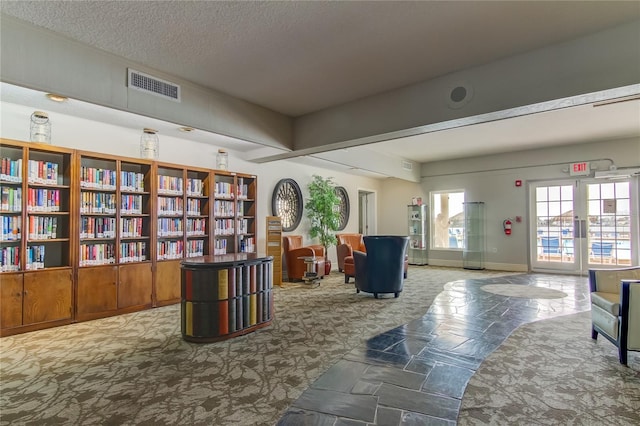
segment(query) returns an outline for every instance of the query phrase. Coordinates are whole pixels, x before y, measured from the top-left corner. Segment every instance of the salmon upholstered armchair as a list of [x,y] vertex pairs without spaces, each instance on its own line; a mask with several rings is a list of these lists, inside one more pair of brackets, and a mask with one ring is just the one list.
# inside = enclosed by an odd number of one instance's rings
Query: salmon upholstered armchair
[[366,248],[364,244],[363,235],[358,233],[344,233],[340,234],[336,234],[337,242],[336,248],[339,272],[343,272],[345,268],[344,265],[344,261],[346,257],[353,256],[353,250],[357,251],[366,252]]
[[307,266],[303,257],[316,257],[316,262],[315,268],[318,277],[321,278],[325,276],[325,248],[321,245],[311,245],[303,246],[302,236],[298,235],[283,236],[283,248],[287,272],[288,281],[297,280],[302,280],[306,271]]
[[627,351],[640,351],[640,266],[610,269],[589,269],[589,281],[591,294],[592,338],[596,340],[599,333],[618,347],[619,359],[621,364],[627,364]]

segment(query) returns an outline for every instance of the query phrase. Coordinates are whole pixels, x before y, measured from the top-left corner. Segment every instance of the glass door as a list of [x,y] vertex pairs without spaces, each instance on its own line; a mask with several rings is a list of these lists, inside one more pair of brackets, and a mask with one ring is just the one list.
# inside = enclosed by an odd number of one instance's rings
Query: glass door
[[[595,181],[586,184],[587,213],[588,263],[590,267],[607,265],[620,266],[632,266],[632,253],[637,253],[638,235],[638,228],[632,230],[632,217],[636,218],[635,223],[637,224],[637,211],[632,212],[632,207],[634,200],[631,199],[631,181]],[[632,240],[636,246],[632,248]]]
[[581,248],[584,243],[581,232],[580,212],[576,211],[577,181],[561,181],[559,182],[532,183],[530,194],[532,198],[531,207],[531,262],[533,270],[546,270],[571,272],[580,270],[581,256]]
[[631,266],[637,256],[638,242],[637,215],[636,207],[637,200],[632,199],[632,182],[628,180],[606,181],[593,179],[578,181],[556,181],[533,183],[530,188],[531,206],[531,264],[533,270],[561,272],[562,271],[584,273],[590,268],[613,266]]

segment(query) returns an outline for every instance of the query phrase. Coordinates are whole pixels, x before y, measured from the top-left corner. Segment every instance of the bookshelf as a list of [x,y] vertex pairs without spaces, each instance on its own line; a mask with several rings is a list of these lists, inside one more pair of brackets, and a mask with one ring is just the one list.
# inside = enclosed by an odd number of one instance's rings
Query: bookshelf
[[3,228],[0,249],[2,255],[0,278],[0,323],[3,328],[11,328],[29,331],[45,327],[67,324],[73,320],[73,275],[75,259],[73,251],[74,243],[72,231],[76,215],[70,213],[76,209],[72,192],[74,151],[42,144],[29,144],[18,141],[3,140],[1,148],[2,168],[0,175],[1,199],[0,214]]
[[236,252],[236,231],[235,227],[236,207],[236,201],[235,174],[231,173],[215,172],[214,205],[213,213],[214,221],[214,255],[219,255]]
[[155,296],[157,305],[164,305],[178,303],[180,299],[180,263],[182,259],[201,256],[210,253],[210,240],[209,236],[210,222],[210,171],[205,169],[197,169],[183,168],[167,164],[158,164],[157,171],[157,219],[156,292]]
[[153,277],[151,252],[152,206],[150,186],[153,162],[79,151],[77,155],[79,214],[79,242],[76,288],[76,320],[87,320],[145,309],[152,306]]
[[63,148],[0,138],[0,154],[2,169],[0,173],[0,212],[2,227],[0,238],[0,335],[4,336],[49,327],[127,313],[180,302],[180,261],[213,254],[222,249],[228,254],[255,253],[257,193],[257,177],[253,175],[207,169]]
[[237,185],[236,196],[237,205],[236,234],[236,243],[237,252],[242,253],[256,253],[256,247],[255,228],[256,202],[257,184],[255,175],[244,175],[238,174],[236,178]]

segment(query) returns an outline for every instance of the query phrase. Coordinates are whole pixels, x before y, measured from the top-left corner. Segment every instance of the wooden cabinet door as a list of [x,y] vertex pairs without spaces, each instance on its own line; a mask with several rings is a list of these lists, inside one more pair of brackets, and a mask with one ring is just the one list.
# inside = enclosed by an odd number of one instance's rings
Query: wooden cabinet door
[[77,314],[80,319],[84,315],[113,311],[117,310],[117,290],[118,270],[117,266],[111,265],[86,268],[80,268],[78,272],[77,297]]
[[156,297],[158,303],[167,302],[179,302],[181,295],[181,277],[180,260],[176,260],[174,261],[163,261],[157,263],[156,278]]
[[23,273],[3,273],[0,277],[0,326],[2,329],[22,326],[23,287]]
[[23,325],[26,325],[50,321],[69,319],[72,317],[72,287],[73,283],[72,268],[67,269],[45,270],[24,273]]
[[119,266],[118,307],[120,309],[135,306],[151,306],[152,298],[152,277],[151,262],[137,264],[123,265]]

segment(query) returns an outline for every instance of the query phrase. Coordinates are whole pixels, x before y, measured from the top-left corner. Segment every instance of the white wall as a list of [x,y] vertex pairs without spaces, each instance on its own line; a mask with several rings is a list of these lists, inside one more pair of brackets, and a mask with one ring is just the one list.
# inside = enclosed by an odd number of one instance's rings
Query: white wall
[[[505,270],[524,271],[528,270],[528,194],[527,183],[535,181],[570,178],[567,171],[570,162],[588,161],[602,169],[606,168],[613,162],[619,167],[631,167],[640,165],[640,138],[619,140],[526,151],[521,152],[423,164],[422,169],[422,190],[428,201],[428,195],[431,191],[452,190],[465,190],[466,201],[484,201],[486,209],[486,241],[487,253],[485,259],[487,268]],[[429,256],[429,263],[433,265],[462,266],[461,251],[431,250]],[[523,222],[513,224],[512,236],[505,236],[502,229],[502,220],[522,216]],[[397,191],[384,191],[386,205],[399,204],[406,196],[399,197]],[[515,186],[515,180],[522,180],[523,185],[519,188]]]
[[[308,196],[307,185],[315,173],[324,177],[333,177],[336,184],[345,188],[350,198],[351,210],[350,219],[344,232],[358,232],[358,214],[357,209],[358,189],[363,188],[377,192],[381,190],[381,180],[351,175],[302,164],[294,159],[262,164],[258,164],[245,161],[240,158],[241,153],[229,150],[229,170],[237,172],[255,174],[258,178],[258,187],[257,230],[258,234],[257,247],[263,251],[265,247],[265,217],[271,214],[271,201],[273,189],[281,178],[293,178],[299,185],[306,200]],[[137,129],[129,129],[61,114],[50,115],[52,126],[52,145],[107,154],[138,158],[141,131]],[[160,161],[195,167],[215,168],[215,161],[218,147],[177,138],[160,135]],[[0,106],[0,137],[23,141],[29,141],[29,118],[34,108],[2,102]],[[309,221],[305,216],[297,229],[289,234],[303,234],[305,242],[312,243],[308,235]],[[333,262],[333,269],[337,267],[335,247],[329,249],[330,258]]]
[[424,203],[428,203],[428,193],[425,193],[420,184],[397,179],[388,179],[383,181],[381,195],[378,202],[381,207],[378,217],[379,228],[387,234],[394,235],[407,235],[408,231],[408,211],[407,206],[411,204],[413,197],[422,197]]
[[[276,183],[283,178],[293,178],[301,187],[305,200],[308,195],[306,187],[314,174],[333,178],[337,184],[346,188],[351,202],[351,216],[344,232],[358,232],[358,189],[376,192],[377,227],[375,234],[407,235],[407,207],[413,197],[420,196],[429,205],[429,192],[456,189],[465,190],[468,201],[483,201],[486,205],[488,252],[485,259],[487,268],[505,270],[524,271],[528,268],[527,241],[528,198],[527,182],[569,177],[564,170],[570,162],[589,161],[605,169],[613,160],[618,167],[640,166],[640,139],[626,139],[464,159],[423,164],[421,168],[422,184],[395,179],[381,180],[357,176],[305,165],[294,159],[262,164],[250,163],[241,159],[238,152],[230,151],[229,168],[234,171],[258,175],[257,244],[261,250],[265,245],[265,217],[271,214],[271,196]],[[57,114],[52,119],[52,144],[71,148],[138,158],[140,130],[123,128]],[[197,167],[215,168],[215,157],[218,147],[160,135],[160,161]],[[0,137],[27,141],[29,137],[28,119],[34,108],[0,102]],[[429,261],[430,265],[462,266],[462,252],[430,250]],[[522,215],[524,222],[514,224],[513,234],[509,237],[503,234],[501,226],[503,219]],[[290,234],[303,234],[306,242],[313,242],[308,238],[309,221],[305,218],[297,229]],[[328,252],[336,268],[335,248],[331,248]],[[523,186],[518,188],[513,184],[517,178],[523,181]]]

